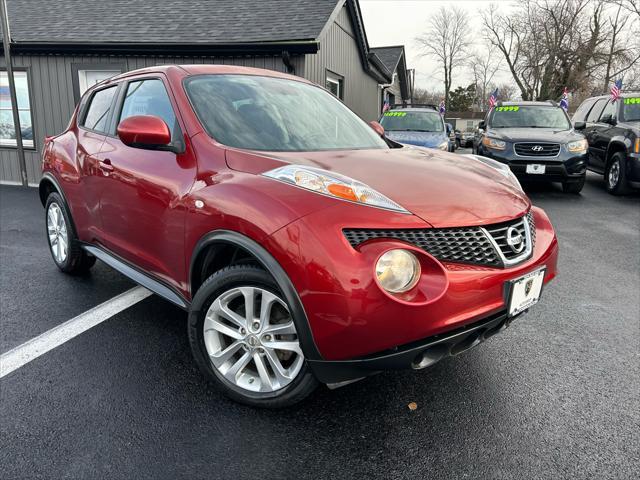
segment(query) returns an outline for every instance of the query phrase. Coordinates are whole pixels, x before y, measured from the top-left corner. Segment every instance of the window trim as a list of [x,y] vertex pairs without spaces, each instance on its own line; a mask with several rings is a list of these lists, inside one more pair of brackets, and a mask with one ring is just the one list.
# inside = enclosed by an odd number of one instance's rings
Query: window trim
[[334,95],[344,103],[345,91],[344,85],[345,81],[344,76],[338,74],[326,68],[325,75],[325,89],[327,83],[332,83],[338,86],[338,95]]
[[[106,71],[119,69],[121,74],[126,72],[127,70],[125,63],[84,63],[83,64],[75,63],[71,63],[72,79],[72,87],[75,105],[78,104],[86,92],[82,94],[80,92],[79,71],[83,70]],[[87,92],[92,88],[90,87]]]
[[[37,151],[36,142],[36,138],[38,138],[36,130],[34,113],[33,102],[33,84],[31,78],[32,76],[30,67],[14,67],[13,70],[15,78],[15,73],[20,72],[26,73],[27,85],[27,90],[29,101],[29,108],[33,140],[31,140],[32,145],[25,145],[25,142],[23,138],[23,150]],[[8,143],[3,143],[0,140],[0,149],[17,150],[17,141],[14,140],[14,144]],[[0,72],[7,73],[6,67],[0,68]]]
[[[170,103],[180,131],[180,145],[176,145],[182,153],[186,147],[184,140],[184,133],[186,130],[183,124],[179,109],[173,95],[173,91],[163,75],[159,74],[143,74],[143,76],[128,77],[119,83],[121,90],[117,92],[114,113],[117,113],[111,117],[109,133],[107,135],[113,138],[117,138],[117,125],[119,124],[129,84],[141,81],[150,80],[159,80],[163,85]],[[172,137],[172,144],[177,143]],[[173,130],[172,135],[173,138]]]
[[109,127],[106,131],[101,131],[89,128],[84,125],[85,120],[94,97],[97,93],[114,87],[116,90],[110,104],[110,111],[107,120],[106,125],[110,127],[114,109],[116,99],[119,97],[119,92],[122,86],[122,83],[112,83],[114,84],[109,84],[102,87],[87,91],[87,99],[83,106],[77,121],[77,127],[82,130],[95,133],[99,135],[111,136]]

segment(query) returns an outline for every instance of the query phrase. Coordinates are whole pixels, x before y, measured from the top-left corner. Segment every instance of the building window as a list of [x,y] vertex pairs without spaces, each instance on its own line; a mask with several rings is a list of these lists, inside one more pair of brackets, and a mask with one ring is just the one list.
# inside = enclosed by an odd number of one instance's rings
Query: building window
[[90,88],[94,85],[121,73],[121,70],[98,70],[82,69],[78,70],[79,92],[81,96]]
[[[16,87],[18,108],[23,144],[24,147],[34,147],[34,142],[33,127],[30,106],[30,100],[27,71],[14,71],[14,79]],[[7,72],[3,70],[0,74],[0,145],[5,146],[16,146],[16,133],[13,118],[11,99],[9,89]]]
[[344,101],[344,78],[331,72],[327,72],[326,81],[325,87],[334,95],[340,99]]

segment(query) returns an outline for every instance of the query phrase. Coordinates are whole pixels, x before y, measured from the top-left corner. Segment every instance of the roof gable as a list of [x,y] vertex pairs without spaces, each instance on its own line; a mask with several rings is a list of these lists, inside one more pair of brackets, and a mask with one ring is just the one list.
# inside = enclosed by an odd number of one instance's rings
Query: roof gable
[[390,46],[388,47],[380,47],[370,48],[371,52],[375,53],[388,70],[393,73],[395,72],[401,59],[404,54],[404,46]]

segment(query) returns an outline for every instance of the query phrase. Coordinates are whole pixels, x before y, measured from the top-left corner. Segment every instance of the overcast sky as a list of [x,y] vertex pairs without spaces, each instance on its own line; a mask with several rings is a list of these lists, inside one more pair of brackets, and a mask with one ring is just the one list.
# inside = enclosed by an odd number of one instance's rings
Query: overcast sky
[[[407,68],[416,68],[416,86],[429,89],[444,90],[442,69],[433,58],[423,56],[415,41],[415,37],[427,32],[430,15],[442,6],[447,7],[454,5],[468,12],[470,21],[470,36],[478,38],[475,42],[478,50],[485,48],[481,33],[481,23],[479,10],[485,8],[490,2],[483,0],[360,0],[361,7],[369,44],[373,47],[391,45],[404,45],[407,56]],[[454,72],[453,87],[466,86],[473,81],[468,69],[461,68]],[[499,83],[511,80],[508,72],[502,72],[494,79]],[[494,2],[500,3],[503,9],[511,9],[513,2],[509,0]]]

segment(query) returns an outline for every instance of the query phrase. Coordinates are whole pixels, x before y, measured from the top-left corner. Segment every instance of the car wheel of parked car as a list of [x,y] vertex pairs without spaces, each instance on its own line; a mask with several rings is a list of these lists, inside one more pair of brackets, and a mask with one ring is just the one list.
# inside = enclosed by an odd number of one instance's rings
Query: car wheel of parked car
[[255,265],[234,265],[218,271],[209,277],[198,290],[193,300],[189,321],[189,339],[194,357],[201,370],[223,388],[226,394],[237,401],[254,406],[277,408],[292,405],[306,398],[318,385],[306,362],[300,345],[294,320],[291,315],[290,309],[269,273]]
[[616,195],[620,195],[629,193],[629,188],[626,181],[625,156],[623,152],[619,152],[614,154],[608,164],[605,173],[605,178],[606,188],[609,193]]
[[577,181],[562,182],[563,192],[568,193],[577,194],[581,192],[585,184],[586,179],[586,175],[584,175]]
[[46,203],[46,217],[47,237],[52,257],[59,269],[66,273],[75,274],[85,273],[95,264],[96,258],[88,254],[81,249],[68,212],[65,204],[61,196],[56,192],[51,192]]

